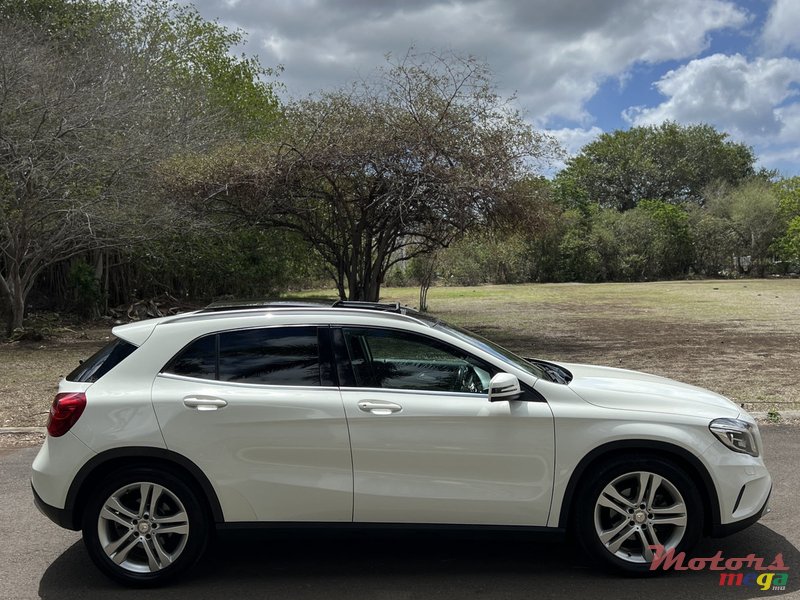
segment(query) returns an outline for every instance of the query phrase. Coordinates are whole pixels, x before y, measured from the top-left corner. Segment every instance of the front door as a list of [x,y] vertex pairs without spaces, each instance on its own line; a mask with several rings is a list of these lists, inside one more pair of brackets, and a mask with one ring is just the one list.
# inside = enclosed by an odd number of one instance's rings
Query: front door
[[344,328],[336,331],[341,390],[350,432],[354,475],[354,522],[535,525],[544,526],[547,522],[552,490],[554,455],[553,416],[546,402],[531,400],[489,402],[486,392],[490,377],[501,369],[435,338],[387,328]]

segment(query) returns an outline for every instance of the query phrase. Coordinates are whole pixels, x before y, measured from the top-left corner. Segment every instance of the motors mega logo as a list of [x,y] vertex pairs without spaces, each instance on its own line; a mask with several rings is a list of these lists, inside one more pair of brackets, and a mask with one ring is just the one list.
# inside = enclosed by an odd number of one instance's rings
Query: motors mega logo
[[650,566],[651,570],[661,569],[666,570],[673,569],[677,571],[686,570],[702,570],[719,571],[719,586],[756,586],[764,591],[785,591],[788,580],[788,567],[784,564],[782,553],[778,553],[771,563],[765,565],[766,559],[750,554],[743,558],[724,558],[720,550],[714,556],[706,558],[692,558],[687,561],[685,552],[675,553],[674,548],[667,550],[662,546],[658,545],[648,546],[653,551],[654,557]]

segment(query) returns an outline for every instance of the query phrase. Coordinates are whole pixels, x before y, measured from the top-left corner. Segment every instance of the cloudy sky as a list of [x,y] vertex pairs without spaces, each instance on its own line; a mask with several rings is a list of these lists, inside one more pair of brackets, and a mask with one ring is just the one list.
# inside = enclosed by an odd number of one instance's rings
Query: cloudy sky
[[446,49],[476,56],[490,63],[499,89],[504,95],[516,92],[521,109],[537,127],[551,131],[573,153],[601,132],[671,119],[683,123],[709,123],[754,147],[763,165],[789,176],[800,175],[800,0],[235,0],[195,0],[202,15],[245,30],[249,37],[245,52],[258,54],[264,66],[283,65],[284,95],[298,97],[320,89],[338,87],[367,74],[383,63],[385,53],[403,54],[412,44],[420,51]]

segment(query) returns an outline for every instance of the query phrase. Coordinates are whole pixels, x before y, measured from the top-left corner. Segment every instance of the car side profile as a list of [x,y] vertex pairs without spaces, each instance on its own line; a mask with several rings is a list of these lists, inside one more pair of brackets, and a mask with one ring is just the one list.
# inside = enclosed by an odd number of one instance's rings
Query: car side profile
[[115,327],[114,340],[62,380],[50,412],[47,437],[32,466],[32,485],[36,506],[60,526],[81,531],[89,555],[102,572],[125,585],[161,585],[198,561],[214,528],[302,524],[495,527],[517,527],[550,532],[573,531],[586,551],[600,563],[629,572],[648,572],[655,547],[687,551],[704,535],[722,536],[754,524],[766,511],[772,480],[763,462],[761,437],[754,419],[731,401],[715,393],[660,377],[625,370],[522,358],[469,332],[395,304],[339,302],[332,306],[290,303],[217,307]]

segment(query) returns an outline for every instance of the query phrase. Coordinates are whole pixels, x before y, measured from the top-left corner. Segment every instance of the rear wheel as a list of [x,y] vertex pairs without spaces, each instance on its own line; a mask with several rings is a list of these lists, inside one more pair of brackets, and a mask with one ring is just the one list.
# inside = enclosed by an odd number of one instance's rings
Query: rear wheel
[[702,532],[703,520],[702,501],[691,479],[675,465],[665,460],[653,457],[615,459],[601,466],[585,482],[580,491],[575,522],[580,542],[589,554],[608,565],[627,572],[644,574],[650,572],[654,546],[677,552],[689,550],[696,544]]
[[89,500],[83,522],[83,539],[93,561],[104,573],[123,584],[139,587],[159,585],[179,574],[197,561],[206,546],[208,535],[208,520],[197,495],[190,486],[169,472],[145,468],[137,468],[114,474],[105,479]]

